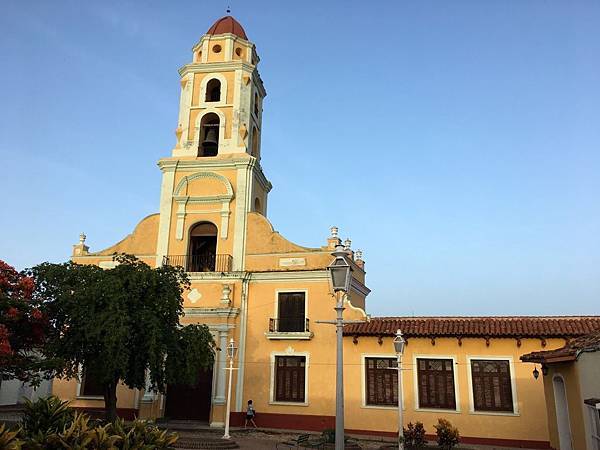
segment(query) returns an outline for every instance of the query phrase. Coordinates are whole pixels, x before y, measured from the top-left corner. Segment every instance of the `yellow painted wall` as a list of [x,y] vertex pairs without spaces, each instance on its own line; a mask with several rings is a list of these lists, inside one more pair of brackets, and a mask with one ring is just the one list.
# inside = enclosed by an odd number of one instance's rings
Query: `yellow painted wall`
[[[201,98],[202,93],[201,90],[202,82],[207,78],[213,78],[213,73],[195,73],[193,79],[192,102],[192,106],[196,107],[205,100]],[[223,76],[227,82],[227,94],[226,103],[231,105],[233,102],[235,87],[235,73],[232,69],[231,71],[220,71],[214,72]]]
[[[316,324],[316,320],[332,320],[334,316],[334,301],[330,296],[327,282],[320,281],[305,281],[303,282],[263,282],[251,283],[249,290],[247,347],[244,386],[244,400],[253,399],[257,410],[272,413],[297,414],[333,414],[335,405],[331,401],[335,394],[333,383],[324,383],[323,380],[335,380],[333,344],[335,340],[335,328],[330,325]],[[281,405],[271,402],[270,394],[272,373],[271,358],[275,352],[286,354],[308,352],[308,405]],[[310,320],[310,329],[315,336],[309,341],[295,340],[270,340],[264,335],[268,330],[269,318],[276,317],[277,293],[283,291],[306,291],[307,307],[307,316]]]
[[[102,399],[77,396],[77,380],[73,379],[68,380],[64,379],[54,379],[52,383],[52,393],[62,399],[67,399],[71,401],[71,405],[75,407],[90,407],[101,408],[105,405]],[[135,402],[137,395],[135,390],[127,388],[125,385],[121,384],[117,388],[117,408],[136,408],[136,403]]]
[[[483,339],[462,339],[462,347],[455,338],[437,338],[433,346],[430,339],[420,338],[410,338],[403,360],[404,423],[422,421],[428,433],[434,434],[433,425],[439,417],[444,417],[457,426],[462,436],[547,441],[548,431],[545,417],[539,413],[545,409],[543,388],[541,380],[536,381],[532,375],[532,365],[519,362],[519,357],[524,353],[542,349],[538,339],[524,339],[520,348],[514,339],[491,339],[489,348]],[[346,427],[350,429],[377,430],[397,432],[397,408],[365,406],[363,398],[363,357],[367,355],[394,357],[392,339],[386,336],[380,346],[377,337],[358,337],[358,344],[353,344],[350,336],[345,341],[345,365]],[[512,359],[516,381],[517,414],[506,414],[475,412],[471,411],[467,362],[467,357],[507,357]],[[455,358],[457,363],[454,374],[457,385],[457,411],[431,411],[419,410],[415,393],[415,355],[436,357],[447,356]],[[563,339],[548,340],[548,349],[563,346]]]
[[[209,44],[209,49],[207,59],[208,62],[221,62],[225,60],[225,39],[210,39]],[[221,47],[221,51],[217,53],[214,51],[214,47],[217,45]]]

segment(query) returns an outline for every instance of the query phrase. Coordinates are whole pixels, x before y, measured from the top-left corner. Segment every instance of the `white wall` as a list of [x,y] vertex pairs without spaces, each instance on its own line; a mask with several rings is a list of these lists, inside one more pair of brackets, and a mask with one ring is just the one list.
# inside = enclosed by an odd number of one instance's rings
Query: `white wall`
[[15,405],[19,403],[23,403],[23,398],[27,398],[31,400],[35,400],[41,397],[48,396],[51,392],[51,381],[47,380],[42,381],[39,387],[35,388],[27,384],[23,384],[21,381],[14,379],[3,380],[0,385],[0,406],[9,405]]
[[581,408],[583,409],[583,413],[586,437],[586,445],[588,449],[592,449],[596,448],[592,440],[592,432],[593,428],[589,411],[587,406],[583,404],[583,400],[590,398],[596,398],[600,397],[600,351],[594,352],[585,352],[580,355],[577,361],[577,364],[582,401]]

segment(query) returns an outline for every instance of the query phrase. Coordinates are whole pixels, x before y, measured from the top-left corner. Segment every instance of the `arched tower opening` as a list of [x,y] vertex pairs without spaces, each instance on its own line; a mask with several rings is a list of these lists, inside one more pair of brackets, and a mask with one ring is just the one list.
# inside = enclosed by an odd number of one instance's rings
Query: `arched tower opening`
[[220,120],[218,115],[214,113],[209,113],[202,117],[200,135],[200,143],[197,156],[204,157],[216,156],[218,153]]
[[254,201],[254,211],[258,213],[263,214],[262,209],[262,207],[260,199],[257,196]]
[[206,91],[205,102],[217,102],[221,100],[221,83],[219,79],[213,78],[207,83],[206,87]]
[[252,146],[251,155],[257,158],[258,158],[258,131],[256,127],[254,126],[252,130]]
[[215,272],[217,238],[218,232],[217,228],[213,223],[207,222],[199,222],[193,226],[190,230],[188,249],[187,265],[186,270],[189,272]]

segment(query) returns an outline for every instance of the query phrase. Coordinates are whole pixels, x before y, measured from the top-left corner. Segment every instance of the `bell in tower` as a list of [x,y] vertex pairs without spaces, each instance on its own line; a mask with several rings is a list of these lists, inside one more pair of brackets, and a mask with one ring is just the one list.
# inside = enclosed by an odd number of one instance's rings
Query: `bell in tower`
[[208,157],[217,156],[219,143],[219,117],[213,113],[209,113],[203,118],[202,125],[202,137],[198,152],[198,156]]

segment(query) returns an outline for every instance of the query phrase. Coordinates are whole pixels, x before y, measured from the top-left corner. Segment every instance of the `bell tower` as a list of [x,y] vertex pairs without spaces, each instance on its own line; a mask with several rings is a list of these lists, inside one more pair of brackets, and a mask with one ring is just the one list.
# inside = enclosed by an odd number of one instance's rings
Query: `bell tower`
[[[175,145],[170,156],[159,160],[159,166],[163,173],[159,229],[157,245],[157,264],[170,255],[179,255],[188,262],[192,258],[209,261],[209,270],[213,265],[212,258],[230,261],[223,270],[213,266],[215,272],[242,271],[244,266],[247,214],[254,211],[266,216],[268,194],[272,186],[263,174],[260,164],[261,152],[262,104],[266,93],[257,68],[259,58],[254,44],[250,42],[242,26],[232,17],[228,15],[216,21],[192,48],[192,61],[179,69],[181,90]],[[208,247],[210,241],[210,252],[201,249]]]
[[173,151],[174,157],[211,157],[241,153],[247,153],[260,160],[260,137],[262,113],[262,103],[266,93],[257,68],[259,60],[254,44],[249,41],[243,27],[231,16],[225,16],[214,23],[207,32],[192,49],[192,62],[182,67],[179,71],[181,78],[181,94],[176,145]]

